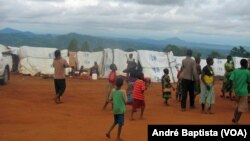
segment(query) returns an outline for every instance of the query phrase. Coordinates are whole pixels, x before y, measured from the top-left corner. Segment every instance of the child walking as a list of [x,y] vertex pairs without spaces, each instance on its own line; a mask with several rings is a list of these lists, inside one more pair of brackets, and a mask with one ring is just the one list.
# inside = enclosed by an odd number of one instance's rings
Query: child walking
[[123,84],[123,79],[118,77],[115,83],[116,83],[116,88],[114,89],[112,89],[111,96],[110,94],[109,100],[112,101],[113,105],[114,119],[114,121],[110,128],[106,134],[106,137],[111,138],[110,135],[111,132],[118,123],[118,128],[117,141],[122,141],[121,136],[122,127],[124,124],[124,114],[126,111],[126,106],[127,98],[126,94],[124,90],[121,90],[121,88]]
[[165,105],[169,106],[167,105],[169,105],[168,101],[170,97],[171,99],[171,87],[174,91],[175,90],[173,86],[171,84],[169,74],[169,70],[166,68],[163,70],[164,74],[162,77],[161,82],[162,80],[162,92],[163,92],[162,96],[165,100],[164,104],[165,102]]
[[246,59],[241,59],[240,64],[241,64],[241,68],[237,69],[235,69],[232,73],[230,77],[231,82],[232,81],[235,94],[236,94],[236,106],[234,114],[232,121],[234,124],[238,124],[239,121],[243,112],[247,112],[248,110],[248,85],[250,82],[250,71],[246,68],[248,67],[248,63]]
[[108,84],[106,94],[106,99],[105,103],[103,107],[103,110],[105,110],[109,102],[109,97],[111,93],[111,91],[115,86],[116,79],[117,75],[116,77],[116,72],[117,68],[115,64],[111,64],[110,67],[111,71],[108,78],[109,83]]
[[69,65],[65,59],[61,57],[61,53],[60,50],[57,50],[54,52],[55,58],[53,62],[54,72],[54,83],[56,94],[55,101],[57,104],[61,103],[61,98],[66,88],[65,72],[65,68],[69,67]]
[[141,113],[140,118],[143,119],[143,115],[145,107],[145,103],[144,98],[145,100],[144,92],[146,88],[145,83],[143,80],[144,78],[144,74],[142,72],[138,72],[137,77],[137,79],[134,84],[133,95],[132,111],[131,112],[131,120],[134,120],[133,115],[137,108],[141,108]]

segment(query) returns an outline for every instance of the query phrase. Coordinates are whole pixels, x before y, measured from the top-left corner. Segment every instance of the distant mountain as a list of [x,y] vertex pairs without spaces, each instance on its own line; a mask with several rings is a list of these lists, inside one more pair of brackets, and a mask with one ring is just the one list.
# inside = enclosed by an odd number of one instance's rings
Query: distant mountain
[[174,44],[178,43],[179,44],[183,44],[187,43],[187,42],[176,37],[172,38],[170,38],[163,40],[159,40],[145,39],[140,39],[137,41],[146,42],[144,43],[159,44],[160,45],[165,44],[166,46],[166,42],[168,44]]
[[188,42],[180,39],[176,37],[172,38],[169,38],[164,40],[160,40],[144,39],[139,39],[139,41],[146,43],[161,45],[166,45],[171,44],[183,47],[192,48],[196,48],[211,49],[209,50],[213,49],[226,50],[230,50],[234,47],[233,46],[227,45],[209,44],[207,43],[202,43]]
[[31,32],[27,31],[25,32],[17,30],[10,28],[6,28],[1,30],[0,29],[0,34],[17,34],[30,35],[35,35]]
[[165,46],[145,43],[135,40],[131,39],[119,38],[114,38],[96,37],[87,35],[83,35],[75,33],[71,33],[63,35],[41,34],[34,34],[30,32],[24,32],[13,29],[7,28],[6,29],[0,30],[0,44],[2,44],[12,46],[22,46],[26,45],[29,46],[48,47],[63,48],[67,48],[70,42],[73,38],[77,40],[78,42],[78,47],[80,48],[84,42],[88,42],[89,45],[91,49],[102,47],[103,48],[114,48],[127,49],[131,48],[136,49],[160,50]]
[[91,49],[103,47],[101,48],[117,48],[125,50],[128,49],[134,49],[138,50],[142,49],[149,50],[162,51],[167,45],[171,44],[179,46],[188,48],[197,49],[203,54],[207,54],[214,50],[223,54],[228,54],[233,47],[229,45],[222,45],[202,43],[187,42],[176,37],[163,40],[143,39],[139,39],[117,38],[113,38],[99,37],[79,34],[75,33],[71,33],[62,35],[42,34],[35,34],[31,32],[27,31],[25,32],[9,28],[4,29],[0,30],[0,44],[12,46],[21,46],[25,45],[29,46],[48,47],[62,48],[67,48],[70,42],[73,38],[77,40],[79,49],[83,44],[84,42],[88,42],[89,46]]
[[4,33],[3,34],[5,33],[8,34],[12,34],[21,33],[21,31],[9,28],[5,28],[5,29],[0,30],[0,33]]

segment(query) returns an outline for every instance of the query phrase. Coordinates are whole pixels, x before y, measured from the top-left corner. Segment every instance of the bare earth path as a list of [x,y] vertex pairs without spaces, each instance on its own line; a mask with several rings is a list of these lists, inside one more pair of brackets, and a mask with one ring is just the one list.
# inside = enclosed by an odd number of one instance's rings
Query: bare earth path
[[[105,133],[113,121],[113,115],[109,104],[107,110],[102,110],[105,95],[104,91],[107,84],[107,80],[96,80],[98,81],[75,79],[67,79],[67,88],[63,97],[63,104],[55,104],[53,100],[54,96],[54,90],[53,79],[43,79],[39,77],[32,77],[12,74],[8,85],[0,86],[0,141],[110,141],[115,140],[117,131],[117,126],[111,135],[111,139],[105,138]],[[153,86],[148,89],[146,93],[146,101],[145,120],[139,120],[139,112],[135,113],[135,121],[129,121],[131,107],[127,105],[127,112],[125,116],[125,125],[122,134],[123,139],[129,141],[147,141],[147,124],[193,124],[197,125],[202,124],[231,124],[231,120],[234,108],[234,102],[227,99],[219,98],[221,85],[221,81],[217,81],[215,86],[216,90],[216,103],[213,109],[215,114],[211,115],[205,114],[201,114],[198,97],[196,100],[196,109],[191,110],[187,104],[187,112],[181,112],[180,107],[180,103],[175,101],[173,97],[170,102],[171,106],[165,106],[161,97],[161,85],[158,83],[153,83]],[[246,124],[250,125],[250,112],[243,114],[240,124]],[[125,83],[124,88],[127,88]]]

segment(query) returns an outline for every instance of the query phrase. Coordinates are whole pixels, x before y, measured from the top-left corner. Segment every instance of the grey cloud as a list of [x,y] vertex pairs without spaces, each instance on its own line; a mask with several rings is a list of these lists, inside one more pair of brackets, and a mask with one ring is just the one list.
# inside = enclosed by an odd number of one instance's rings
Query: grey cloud
[[[65,2],[65,0],[26,0],[26,1],[30,1],[30,2],[60,2],[61,3]],[[25,1],[25,0],[24,0]]]
[[[55,15],[60,15],[64,9],[59,7],[57,7],[57,8],[52,5],[48,3],[38,4],[39,5],[29,4],[25,3],[27,2],[21,1],[3,1],[5,2],[0,2],[0,13],[1,11],[0,17],[1,17],[6,21],[18,21],[22,22],[33,21],[40,18],[47,17],[48,19],[45,18],[44,20],[45,20],[44,22],[49,19]],[[56,19],[56,16],[55,17]]]
[[[3,21],[5,26],[16,23],[20,27],[25,25],[32,31],[33,25],[38,29],[40,28],[44,30],[47,28],[48,32],[52,32],[59,29],[54,29],[57,25],[62,33],[68,31],[74,32],[103,33],[108,32],[121,35],[146,36],[161,37],[185,34],[208,35],[241,35],[245,37],[250,35],[249,30],[250,13],[249,6],[250,1],[246,0],[241,0],[241,3],[233,0],[218,1],[214,0],[191,0],[187,1],[181,0],[110,0],[105,1],[100,0],[94,5],[85,5],[80,1],[76,7],[68,7],[69,2],[67,4],[60,0],[16,0],[10,1],[0,0],[0,22]],[[26,1],[30,1],[27,5]]]
[[149,5],[180,5],[184,4],[185,0],[113,0],[116,1],[131,3],[135,3]]
[[239,1],[233,1],[229,3],[225,3],[219,10],[218,8],[218,12],[227,17],[228,19],[242,21],[248,21],[249,23],[250,15],[250,8],[249,10],[250,5],[250,1],[248,0],[243,0]]

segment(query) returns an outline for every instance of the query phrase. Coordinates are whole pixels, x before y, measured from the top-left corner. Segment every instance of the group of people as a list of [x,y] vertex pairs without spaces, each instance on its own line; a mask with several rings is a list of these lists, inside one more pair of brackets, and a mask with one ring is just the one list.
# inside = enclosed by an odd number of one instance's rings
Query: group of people
[[118,127],[117,140],[122,140],[121,135],[122,127],[124,123],[124,115],[126,111],[126,105],[132,105],[131,116],[131,120],[134,120],[134,112],[136,112],[137,108],[140,108],[141,110],[140,118],[143,119],[144,109],[145,109],[144,92],[147,88],[144,77],[144,74],[140,71],[138,70],[137,65],[137,64],[133,58],[133,54],[130,54],[128,59],[127,62],[127,68],[123,71],[127,74],[126,76],[126,80],[128,84],[128,87],[126,91],[121,89],[122,86],[124,82],[123,78],[116,75],[116,72],[117,68],[115,64],[111,64],[110,67],[111,71],[108,77],[108,86],[106,100],[103,109],[106,109],[107,105],[111,102],[114,115],[114,121],[106,134],[106,137],[110,138],[110,137],[111,132],[118,123]]
[[[181,101],[181,110],[185,113],[186,109],[187,94],[189,94],[190,108],[193,109],[195,108],[195,98],[200,92],[201,109],[202,113],[207,113],[212,114],[212,106],[215,102],[215,94],[214,90],[215,80],[215,75],[212,66],[214,62],[212,57],[207,57],[206,62],[208,64],[201,69],[200,62],[200,58],[195,56],[195,61],[192,57],[192,50],[187,50],[187,54],[186,58],[182,60],[182,64],[177,77],[178,77],[176,97],[177,100]],[[231,56],[227,56],[227,61],[224,66],[225,68],[225,73],[223,81],[223,85],[221,90],[222,94],[221,97],[225,97],[226,92],[230,93],[229,94],[228,98],[233,99],[232,93],[234,90],[235,96],[236,105],[234,115],[231,121],[237,125],[243,112],[247,112],[248,108],[248,98],[250,79],[250,72],[248,68],[248,61],[245,59],[241,59],[240,63],[241,67],[236,69],[235,70],[233,60]],[[168,100],[171,96],[171,88],[174,90],[173,86],[171,85],[170,80],[168,74],[168,69],[164,69],[164,74],[162,78],[162,94],[165,99],[165,104],[168,105]]]
[[99,66],[95,60],[94,64],[89,70],[85,69],[84,70],[84,66],[81,66],[79,70],[79,74],[80,78],[84,78],[85,77],[90,78],[88,77],[92,78],[94,74],[95,74],[97,78],[100,76]]
[[[138,67],[134,59],[132,54],[130,54],[127,63],[128,65],[125,71],[127,74],[127,78],[126,76],[127,81],[130,85],[127,91],[121,89],[124,82],[123,78],[116,75],[117,68],[115,64],[111,64],[110,67],[111,71],[108,78],[107,97],[103,108],[104,110],[111,101],[114,114],[114,122],[106,134],[107,137],[110,138],[110,134],[113,129],[117,124],[119,125],[118,130],[117,140],[122,140],[120,136],[121,134],[122,127],[124,123],[124,114],[126,110],[126,104],[132,104],[131,120],[134,120],[133,115],[137,108],[141,108],[141,113],[140,118],[143,119],[143,115],[145,106],[144,97],[144,91],[146,90],[146,86],[144,82],[144,76],[142,72],[138,70]],[[53,62],[54,70],[54,83],[56,95],[55,97],[55,101],[57,104],[61,103],[61,97],[62,97],[66,87],[65,74],[65,68],[70,67],[66,60],[63,57],[62,59],[60,50],[55,50],[55,58]],[[95,61],[95,65],[90,69],[90,76],[94,73],[99,74],[98,66]],[[129,96],[129,101],[127,100]]]
[[[145,106],[145,97],[144,92],[147,88],[143,73],[137,69],[137,65],[131,54],[127,62],[128,65],[125,71],[127,74],[126,78],[128,85],[127,91],[121,89],[124,83],[124,78],[117,76],[116,72],[117,68],[115,64],[111,64],[110,67],[111,71],[108,78],[108,86],[106,100],[103,109],[107,107],[108,103],[112,103],[112,108],[114,115],[114,121],[106,134],[109,139],[111,132],[118,123],[118,129],[117,140],[121,140],[121,133],[124,122],[124,115],[126,111],[126,105],[128,104],[132,105],[131,116],[131,120],[134,120],[134,113],[139,107],[141,110],[140,118],[143,119],[143,117]],[[189,94],[190,106],[191,109],[195,108],[195,96],[200,93],[201,107],[202,112],[212,114],[212,106],[215,102],[215,92],[214,94],[215,77],[214,72],[212,67],[213,63],[213,58],[209,57],[206,59],[207,65],[201,69],[200,62],[200,58],[192,59],[192,50],[187,50],[187,54],[186,58],[182,60],[182,64],[179,72],[178,73],[177,95],[176,99],[181,101],[181,109],[184,113],[186,110],[187,95]],[[245,59],[240,60],[241,68],[235,69],[232,64],[230,56],[228,58],[227,64],[225,64],[226,73],[224,78],[222,92],[222,97],[224,97],[226,92],[230,92],[229,97],[234,89],[237,104],[232,121],[233,123],[238,124],[242,113],[248,111],[248,85],[250,82],[250,72],[248,69],[248,61]],[[63,94],[66,87],[65,78],[65,68],[69,66],[65,59],[62,58],[59,49],[55,53],[55,58],[53,64],[55,71],[54,82],[56,94],[55,100],[56,104],[61,102],[60,98]],[[171,89],[175,90],[170,81],[169,70],[166,68],[162,77],[162,97],[165,99],[164,104],[169,105],[168,99],[172,97],[171,93]]]

